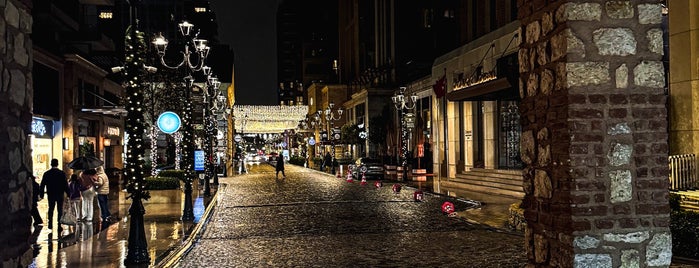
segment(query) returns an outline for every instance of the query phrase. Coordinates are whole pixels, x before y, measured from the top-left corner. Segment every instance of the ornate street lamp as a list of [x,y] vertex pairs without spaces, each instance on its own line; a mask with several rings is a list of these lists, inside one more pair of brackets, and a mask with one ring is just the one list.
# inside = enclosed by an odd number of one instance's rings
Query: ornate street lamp
[[218,177],[214,169],[213,156],[213,146],[215,139],[217,130],[216,123],[213,117],[214,104],[216,101],[216,97],[220,94],[219,89],[221,83],[217,78],[210,75],[210,72],[207,76],[207,87],[204,91],[204,122],[206,134],[205,139],[205,146],[207,146],[206,152],[205,173],[205,185],[204,196],[211,196],[210,179]]
[[244,113],[243,109],[240,109],[239,113],[243,113],[242,119],[237,119],[239,118],[234,117],[234,124],[240,123],[240,134],[236,133],[236,134],[241,136],[241,138],[239,142],[238,142],[242,148],[241,159],[239,163],[240,167],[240,173],[242,174],[247,172],[246,169],[245,163],[246,153],[245,149],[246,147],[244,136],[245,127],[246,127],[248,120],[248,114]]
[[406,112],[415,108],[417,100],[417,96],[414,94],[408,97],[405,94],[406,87],[400,87],[398,93],[394,95],[391,99],[397,111],[399,111],[401,130],[401,165],[403,170],[402,179],[406,179],[407,175],[407,162],[408,140],[408,133],[406,124],[405,119]]
[[324,114],[328,128],[328,132],[331,143],[332,158],[331,163],[332,168],[330,173],[335,174],[336,171],[335,166],[335,141],[340,139],[340,133],[331,133],[333,129],[334,122],[340,120],[343,113],[343,110],[340,108],[333,110],[334,106],[334,102],[330,102],[328,107],[324,110]]
[[169,69],[174,70],[184,66],[188,69],[188,75],[183,79],[187,87],[185,96],[187,100],[185,104],[183,118],[183,125],[182,144],[184,148],[182,155],[183,160],[182,162],[185,175],[185,201],[182,219],[184,221],[189,221],[194,220],[192,193],[192,182],[194,179],[194,155],[192,111],[191,96],[191,91],[195,81],[192,75],[195,72],[201,72],[208,77],[212,69],[205,65],[205,61],[208,56],[210,49],[205,39],[198,38],[198,32],[192,35],[193,24],[186,21],[178,24],[179,29],[182,36],[185,40],[181,53],[183,57],[180,62],[174,65],[168,65],[165,59],[169,41],[160,33],[152,42],[160,58],[161,65]]

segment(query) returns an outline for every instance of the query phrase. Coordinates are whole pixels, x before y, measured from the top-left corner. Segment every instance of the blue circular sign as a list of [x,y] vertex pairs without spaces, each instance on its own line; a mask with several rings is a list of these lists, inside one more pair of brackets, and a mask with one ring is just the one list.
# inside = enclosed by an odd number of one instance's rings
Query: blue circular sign
[[314,138],[312,137],[308,140],[308,144],[312,146],[316,144],[316,142]]
[[179,129],[181,125],[181,121],[179,116],[176,113],[168,111],[163,113],[158,117],[157,124],[158,126],[161,131],[167,134],[171,134],[175,132]]

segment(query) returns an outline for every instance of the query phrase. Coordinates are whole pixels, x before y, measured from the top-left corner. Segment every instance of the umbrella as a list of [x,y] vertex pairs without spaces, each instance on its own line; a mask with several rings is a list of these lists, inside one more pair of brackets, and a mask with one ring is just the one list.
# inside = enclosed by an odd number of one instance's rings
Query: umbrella
[[68,165],[69,168],[79,170],[93,169],[103,165],[103,161],[93,156],[80,156],[71,161]]

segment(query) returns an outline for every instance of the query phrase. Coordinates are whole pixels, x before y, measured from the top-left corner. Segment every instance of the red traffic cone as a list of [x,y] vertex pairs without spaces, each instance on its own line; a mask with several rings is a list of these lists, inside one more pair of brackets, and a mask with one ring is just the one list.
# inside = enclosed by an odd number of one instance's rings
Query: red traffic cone
[[417,189],[414,193],[414,199],[416,202],[420,202],[424,200],[423,199],[424,195],[422,191],[418,190]]
[[360,184],[362,185],[366,185],[367,183],[366,178],[363,172],[361,182]]
[[353,177],[351,173],[351,172],[348,171],[346,179],[347,182],[352,183],[353,181]]
[[402,186],[399,184],[394,184],[392,188],[393,192],[397,194],[401,191]]
[[341,172],[337,171],[336,176],[339,180],[341,177],[340,173]]
[[382,182],[380,181],[376,181],[374,184],[374,185],[377,189],[382,187]]

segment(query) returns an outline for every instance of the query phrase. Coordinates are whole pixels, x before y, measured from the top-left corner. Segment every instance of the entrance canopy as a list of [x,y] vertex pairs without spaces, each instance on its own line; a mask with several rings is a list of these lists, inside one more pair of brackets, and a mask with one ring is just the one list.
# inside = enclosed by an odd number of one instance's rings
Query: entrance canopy
[[232,111],[235,118],[234,126],[237,133],[281,133],[288,129],[294,129],[298,126],[299,122],[305,118],[308,112],[308,106],[270,106],[248,105],[234,105]]

